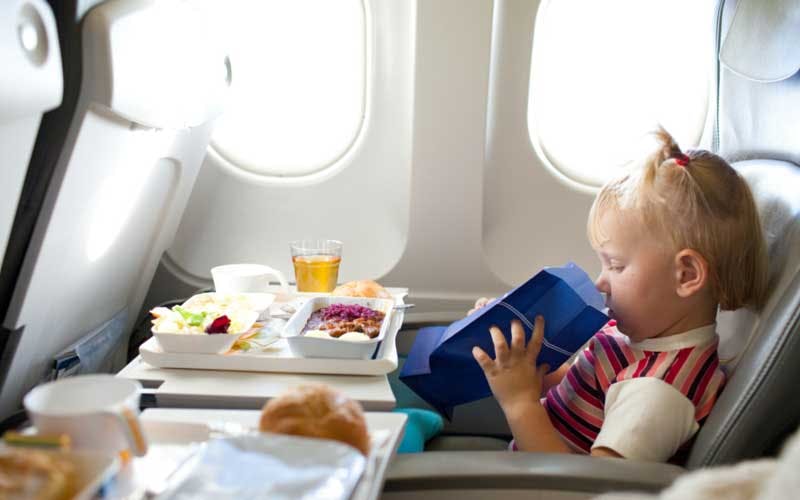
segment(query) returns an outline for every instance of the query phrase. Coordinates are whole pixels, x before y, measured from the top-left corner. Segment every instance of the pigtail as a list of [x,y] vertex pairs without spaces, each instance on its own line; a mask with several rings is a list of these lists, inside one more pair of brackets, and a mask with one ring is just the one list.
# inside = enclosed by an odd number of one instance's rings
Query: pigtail
[[[641,177],[637,191],[642,200],[642,204],[652,203],[664,206],[676,216],[683,219],[702,208],[697,205],[704,205],[708,209],[702,190],[695,180],[689,167],[693,159],[682,151],[673,136],[660,126],[652,132],[658,146],[643,166]],[[647,222],[651,224],[665,221],[652,220]],[[662,210],[646,210],[652,212],[662,212]]]
[[657,153],[659,160],[659,165],[669,159],[682,159],[687,156],[682,151],[672,136],[660,125],[654,133],[654,134],[660,146],[660,148]]
[[[660,175],[659,170],[663,168],[666,169],[674,169],[676,166],[684,168],[688,166],[691,158],[682,152],[676,141],[663,127],[659,126],[653,133],[658,146],[651,156],[645,162],[643,168],[641,182],[645,191],[652,187]],[[676,175],[683,175],[682,171]]]
[[659,167],[662,166],[665,161],[669,160],[673,160],[675,164],[681,167],[687,167],[692,159],[690,156],[682,151],[672,136],[660,125],[654,133],[660,147],[657,153]]

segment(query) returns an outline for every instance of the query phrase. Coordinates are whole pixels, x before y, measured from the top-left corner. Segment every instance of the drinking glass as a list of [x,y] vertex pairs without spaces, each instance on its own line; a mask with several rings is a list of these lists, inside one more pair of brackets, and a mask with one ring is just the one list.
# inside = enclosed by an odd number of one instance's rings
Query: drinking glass
[[316,240],[299,240],[290,242],[290,247],[298,292],[331,292],[336,286],[342,250],[342,242],[337,240],[318,239]]

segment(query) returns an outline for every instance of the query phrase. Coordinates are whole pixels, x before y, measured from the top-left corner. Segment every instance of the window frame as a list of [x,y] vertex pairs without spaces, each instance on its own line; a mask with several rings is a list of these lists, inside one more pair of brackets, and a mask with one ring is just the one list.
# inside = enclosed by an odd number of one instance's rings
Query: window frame
[[[543,13],[551,3],[559,0],[542,0],[537,7],[531,43],[531,55],[527,88],[526,119],[528,141],[536,156],[545,167],[547,171],[561,183],[576,191],[593,195],[597,193],[608,180],[608,177],[597,183],[582,179],[570,174],[570,169],[559,166],[559,162],[548,153],[539,131],[539,114],[531,112],[532,103],[538,99],[532,91],[541,85],[536,83],[539,71],[536,71],[536,62],[544,48],[541,42],[537,43],[537,35],[543,31],[539,29],[547,16]],[[702,123],[697,124],[698,133],[691,143],[696,147],[703,143],[703,138],[708,127],[709,116],[714,104],[713,92],[708,91],[706,96],[704,109],[699,110],[698,114],[704,117]],[[708,81],[705,86],[710,89],[713,87],[714,65],[709,63],[707,70]],[[708,19],[714,19],[717,8],[711,8],[712,14]]]
[[[360,113],[352,137],[345,144],[341,151],[325,162],[307,167],[298,172],[296,168],[290,168],[277,166],[271,167],[269,173],[264,166],[255,166],[241,161],[226,153],[214,138],[213,130],[210,137],[207,153],[214,156],[215,161],[227,171],[249,183],[268,185],[305,185],[320,182],[344,169],[362,141],[368,125],[368,118],[372,100],[371,76],[374,72],[374,40],[373,23],[368,0],[357,0],[360,6],[363,20],[363,71],[361,76],[363,92],[360,101]],[[235,66],[232,71],[232,79],[236,78]]]

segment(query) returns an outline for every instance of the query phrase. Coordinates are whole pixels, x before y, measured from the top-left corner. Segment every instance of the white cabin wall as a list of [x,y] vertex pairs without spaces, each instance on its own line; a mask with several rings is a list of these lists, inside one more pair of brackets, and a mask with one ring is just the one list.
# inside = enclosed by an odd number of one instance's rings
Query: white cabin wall
[[491,272],[482,250],[482,225],[484,205],[484,167],[493,2],[482,0],[448,0],[418,3],[411,219],[408,246],[400,262],[386,277],[386,282],[410,287],[414,302],[420,306],[414,314],[454,311],[462,312],[480,294],[495,294],[509,287]]
[[[487,130],[487,157],[484,171],[485,201],[483,236],[484,252],[490,269],[506,283],[520,283],[545,266],[557,266],[573,260],[592,276],[599,271],[599,263],[586,238],[586,219],[594,196],[593,192],[579,190],[556,177],[536,152],[530,138],[527,122],[532,43],[535,22],[540,2],[521,0],[497,0],[496,4],[489,123]],[[577,140],[574,147],[583,147]]]
[[[290,240],[308,238],[333,238],[345,241],[340,275],[341,280],[383,276],[397,263],[406,247],[409,223],[413,98],[414,4],[387,0],[367,1],[367,22],[374,36],[368,42],[366,116],[355,143],[335,164],[321,173],[303,177],[265,177],[239,169],[211,150],[206,159],[180,226],[160,272],[176,276],[178,280],[198,286],[210,286],[210,267],[235,262],[253,262],[266,264],[281,270],[291,279],[293,275],[288,244]],[[167,298],[163,290],[152,290],[151,298]],[[163,286],[163,275],[156,280]]]
[[412,203],[408,247],[398,265],[385,277],[385,282],[410,287],[413,300],[418,306],[408,318],[420,320],[447,320],[465,312],[477,297],[497,295],[520,283],[545,266],[560,265],[572,260],[592,274],[600,267],[585,237],[585,221],[594,194],[578,191],[555,178],[535,153],[527,132],[527,108],[533,27],[539,3],[525,0],[469,1],[456,0],[418,3],[412,191]]
[[[211,286],[209,268],[223,263],[256,262],[276,267],[293,279],[287,241],[302,237],[333,237],[345,241],[340,281],[371,277],[388,286],[407,286],[416,307],[407,318],[419,321],[449,321],[465,313],[477,296],[500,295],[547,265],[560,265],[572,259],[592,274],[598,266],[585,237],[585,218],[593,196],[563,184],[543,166],[528,137],[526,118],[532,33],[538,1],[447,0],[410,2],[367,0],[368,22],[374,23],[374,34],[366,122],[354,146],[325,179],[308,182],[277,182],[226,166],[213,151],[207,157],[172,247],[166,253],[144,306],[186,294],[192,288]],[[378,196],[363,195],[365,188],[375,190]]]

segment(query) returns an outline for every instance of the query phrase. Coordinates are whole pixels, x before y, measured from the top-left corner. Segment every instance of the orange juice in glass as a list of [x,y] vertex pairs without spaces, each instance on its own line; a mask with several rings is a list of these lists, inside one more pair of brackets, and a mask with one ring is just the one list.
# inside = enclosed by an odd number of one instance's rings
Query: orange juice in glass
[[303,292],[331,292],[337,285],[339,265],[341,260],[342,242],[335,240],[298,240],[290,243],[290,247],[298,291]]

